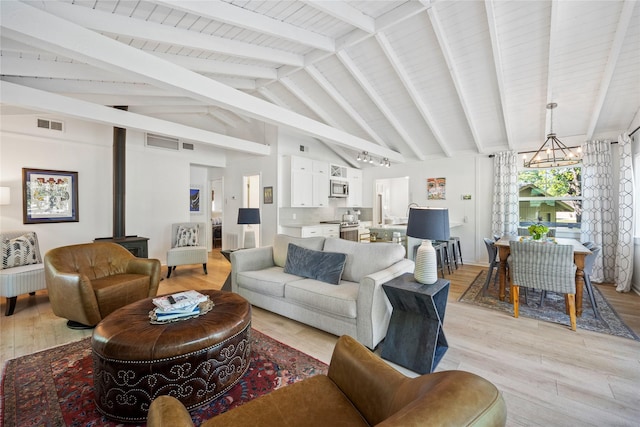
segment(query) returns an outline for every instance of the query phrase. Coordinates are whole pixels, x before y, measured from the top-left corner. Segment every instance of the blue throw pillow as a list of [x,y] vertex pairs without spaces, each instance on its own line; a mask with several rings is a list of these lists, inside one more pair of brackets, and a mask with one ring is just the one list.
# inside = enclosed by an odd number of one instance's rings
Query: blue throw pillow
[[301,247],[291,243],[288,246],[286,262],[285,261],[284,272],[295,275],[322,281],[330,284],[339,285],[346,260],[347,255],[343,253],[317,251]]

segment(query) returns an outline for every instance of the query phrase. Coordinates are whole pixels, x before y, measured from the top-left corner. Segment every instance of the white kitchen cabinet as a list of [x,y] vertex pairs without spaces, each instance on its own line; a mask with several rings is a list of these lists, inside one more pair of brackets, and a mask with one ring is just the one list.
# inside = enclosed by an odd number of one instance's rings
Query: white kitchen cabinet
[[362,207],[363,203],[363,177],[362,170],[353,168],[347,168],[347,177],[349,184],[349,194],[347,200],[347,207]]
[[329,164],[325,162],[297,156],[291,156],[291,207],[324,207],[328,206],[329,198]]
[[301,226],[295,227],[291,226],[287,226],[283,227],[283,232],[288,235],[295,237],[316,237],[320,236],[327,237],[339,237],[339,224],[319,224],[317,225]]

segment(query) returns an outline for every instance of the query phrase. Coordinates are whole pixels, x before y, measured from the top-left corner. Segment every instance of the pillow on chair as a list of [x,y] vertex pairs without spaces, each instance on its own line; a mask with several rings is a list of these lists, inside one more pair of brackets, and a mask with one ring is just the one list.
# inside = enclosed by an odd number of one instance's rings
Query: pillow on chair
[[34,232],[29,232],[12,239],[3,239],[2,244],[2,268],[9,268],[39,263],[36,251],[36,242]]
[[195,246],[199,246],[198,239],[198,227],[189,227],[179,226],[177,232],[176,243],[176,247]]

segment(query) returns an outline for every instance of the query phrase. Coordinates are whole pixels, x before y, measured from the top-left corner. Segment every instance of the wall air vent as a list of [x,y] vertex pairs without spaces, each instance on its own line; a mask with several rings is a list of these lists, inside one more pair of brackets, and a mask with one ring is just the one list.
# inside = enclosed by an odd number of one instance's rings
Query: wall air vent
[[179,150],[180,148],[178,139],[164,136],[147,133],[146,136],[146,145],[152,147],[167,149],[172,150]]
[[183,149],[186,150],[194,150],[194,144],[190,143],[183,143],[182,146]]
[[44,119],[38,118],[37,121],[37,126],[38,128],[47,129],[58,131],[63,131],[63,122]]

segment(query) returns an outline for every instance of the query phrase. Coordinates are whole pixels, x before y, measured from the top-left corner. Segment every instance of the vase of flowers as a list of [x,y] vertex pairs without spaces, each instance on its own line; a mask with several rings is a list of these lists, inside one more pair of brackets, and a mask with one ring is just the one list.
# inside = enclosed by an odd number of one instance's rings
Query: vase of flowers
[[549,231],[548,227],[542,224],[533,224],[528,227],[528,230],[533,240],[539,240]]

